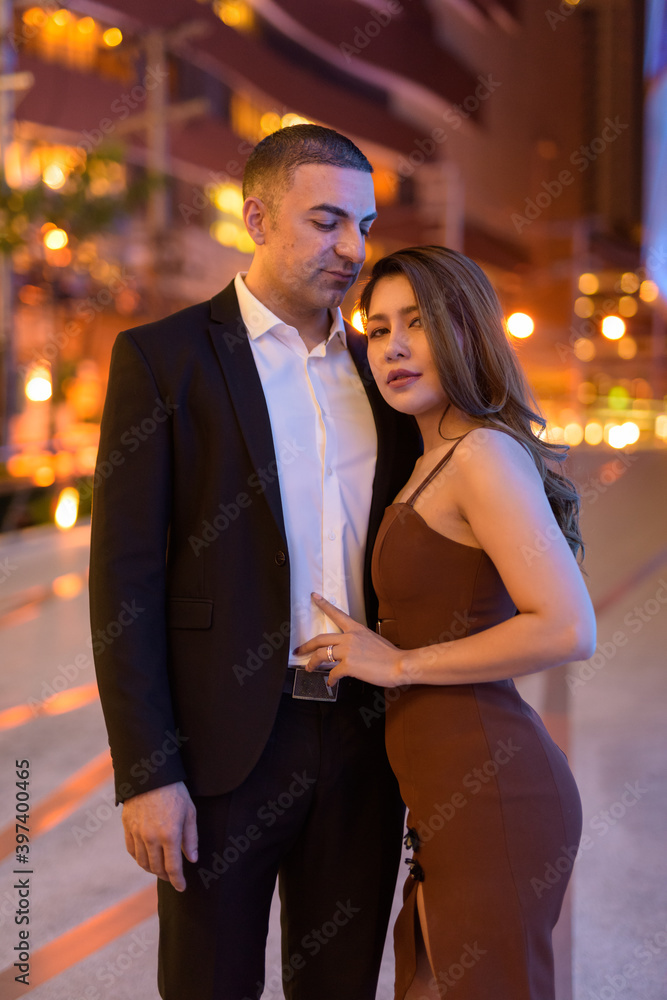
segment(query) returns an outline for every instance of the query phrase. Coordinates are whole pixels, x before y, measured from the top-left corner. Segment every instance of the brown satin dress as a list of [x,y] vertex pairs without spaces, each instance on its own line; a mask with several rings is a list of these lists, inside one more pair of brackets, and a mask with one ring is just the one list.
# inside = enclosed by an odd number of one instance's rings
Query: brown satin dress
[[[564,753],[555,745],[538,715],[521,697],[510,680],[446,686],[416,684],[403,689],[387,689],[386,748],[408,810],[408,846],[414,850],[404,890],[404,904],[395,926],[396,981],[395,1000],[403,999],[415,975],[417,936],[420,932],[416,900],[418,883],[422,884],[427,929],[439,995],[457,1000],[554,1000],[552,936],[580,838],[582,821],[580,797]],[[380,633],[402,649],[417,648],[478,633],[515,615],[515,607],[491,559],[481,549],[457,542],[430,528],[413,506],[417,497],[446,464],[460,439],[407,501],[388,506],[376,540],[373,557],[373,580],[380,604]]]

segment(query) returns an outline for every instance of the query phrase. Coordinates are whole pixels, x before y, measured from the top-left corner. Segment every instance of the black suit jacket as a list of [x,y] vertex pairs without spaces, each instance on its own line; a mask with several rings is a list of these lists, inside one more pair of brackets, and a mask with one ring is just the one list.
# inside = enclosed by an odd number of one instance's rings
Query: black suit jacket
[[[195,794],[221,794],[240,784],[259,758],[275,718],[288,663],[290,612],[290,567],[268,410],[232,283],[210,301],[193,306],[162,320],[120,334],[114,343],[93,493],[90,599],[94,659],[115,771],[118,799],[183,779]],[[393,411],[382,399],[368,370],[364,337],[348,327],[348,346],[367,391],[379,436],[365,566],[365,597],[369,625],[374,625],[377,607],[370,579],[371,549],[384,509],[408,478],[419,450],[415,422]]]

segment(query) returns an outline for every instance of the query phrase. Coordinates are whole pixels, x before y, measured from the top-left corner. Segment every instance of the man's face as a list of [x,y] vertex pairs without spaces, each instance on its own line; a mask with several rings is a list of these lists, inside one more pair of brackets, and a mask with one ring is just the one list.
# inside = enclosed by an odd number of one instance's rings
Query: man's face
[[376,215],[372,175],[358,170],[319,164],[305,164],[295,170],[292,187],[282,195],[273,215],[265,219],[265,239],[260,252],[262,271],[274,294],[280,296],[285,307],[296,314],[311,312],[340,305],[346,293],[356,280],[365,258],[365,240]]

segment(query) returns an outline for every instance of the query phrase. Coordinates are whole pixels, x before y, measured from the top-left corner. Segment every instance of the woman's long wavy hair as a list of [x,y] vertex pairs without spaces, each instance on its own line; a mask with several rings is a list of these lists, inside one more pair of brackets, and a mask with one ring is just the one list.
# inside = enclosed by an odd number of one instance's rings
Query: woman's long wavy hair
[[545,491],[555,517],[573,553],[583,558],[584,547],[579,529],[579,495],[573,483],[553,466],[563,462],[569,449],[566,445],[550,443],[542,437],[546,423],[538,408],[505,330],[502,310],[497,296],[488,278],[477,264],[457,251],[434,245],[405,248],[378,260],[360,297],[360,312],[365,326],[374,289],[381,279],[401,275],[407,278],[414,292],[441,384],[451,404],[483,426],[504,429],[529,450],[542,479]]

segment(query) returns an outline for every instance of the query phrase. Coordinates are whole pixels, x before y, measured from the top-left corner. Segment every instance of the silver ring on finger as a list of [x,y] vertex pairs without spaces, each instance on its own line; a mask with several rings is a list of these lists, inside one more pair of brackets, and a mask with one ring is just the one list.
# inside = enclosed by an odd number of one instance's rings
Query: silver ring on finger
[[327,646],[327,657],[329,662],[333,664],[337,662],[334,656],[333,651],[333,645],[331,644]]

